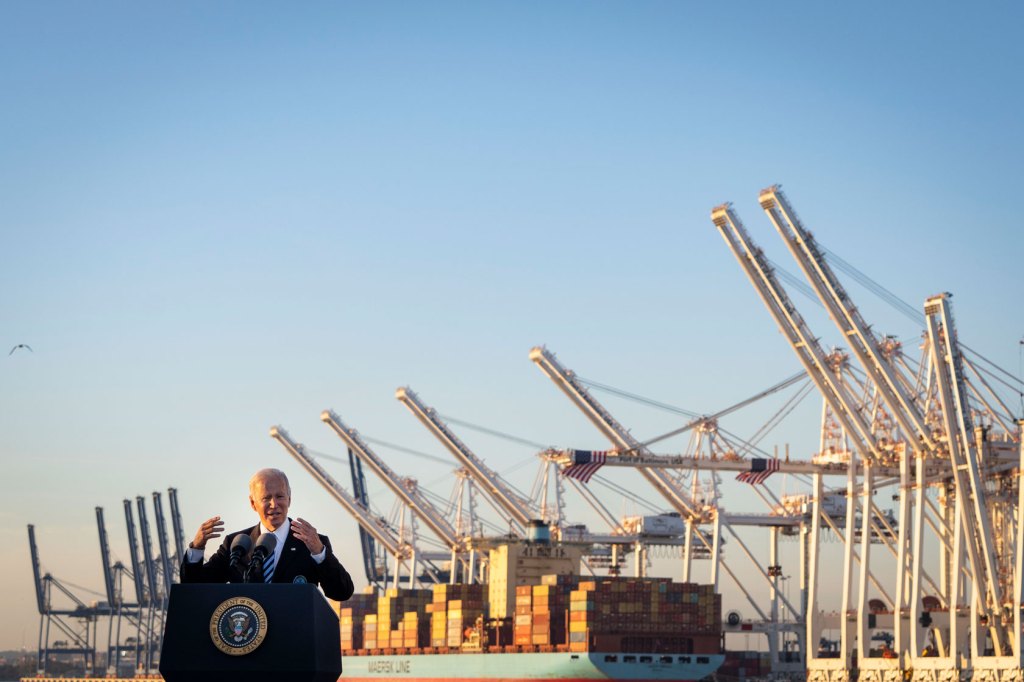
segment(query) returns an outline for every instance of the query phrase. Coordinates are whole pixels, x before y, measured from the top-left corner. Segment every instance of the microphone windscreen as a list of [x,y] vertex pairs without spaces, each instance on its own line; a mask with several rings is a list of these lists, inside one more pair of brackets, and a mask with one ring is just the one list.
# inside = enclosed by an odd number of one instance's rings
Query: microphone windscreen
[[257,550],[261,548],[268,554],[272,553],[276,547],[277,541],[277,537],[272,533],[262,533],[256,543],[255,547]]
[[246,554],[252,546],[252,539],[246,534],[242,533],[237,535],[232,542],[230,550],[232,554],[238,551],[243,554]]

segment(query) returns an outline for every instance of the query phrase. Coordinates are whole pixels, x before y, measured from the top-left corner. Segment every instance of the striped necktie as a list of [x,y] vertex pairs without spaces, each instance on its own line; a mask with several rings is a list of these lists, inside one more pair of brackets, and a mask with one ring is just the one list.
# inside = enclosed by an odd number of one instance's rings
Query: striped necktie
[[263,564],[264,583],[270,583],[272,579],[275,565],[275,554],[272,552],[265,560]]

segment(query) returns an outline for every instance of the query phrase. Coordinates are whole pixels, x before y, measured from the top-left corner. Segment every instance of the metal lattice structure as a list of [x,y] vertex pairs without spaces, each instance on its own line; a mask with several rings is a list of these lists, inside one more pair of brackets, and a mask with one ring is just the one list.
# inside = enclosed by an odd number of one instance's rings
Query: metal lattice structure
[[[137,497],[135,506],[130,499],[123,500],[131,567],[113,559],[102,506],[95,508],[103,573],[103,601],[85,601],[66,584],[42,569],[33,525],[28,526],[34,583],[40,617],[37,670],[40,675],[45,675],[48,661],[55,656],[77,656],[83,661],[86,676],[103,675],[98,668],[98,634],[101,622],[106,621],[105,676],[112,677],[125,673],[153,673],[157,671],[168,597],[171,585],[177,582],[177,568],[182,558],[181,549],[184,545],[176,488],[169,488],[168,493],[173,531],[168,532],[161,494],[155,491],[152,496],[157,529],[159,554],[153,554],[144,497]],[[134,521],[137,508],[141,525]]]
[[[814,474],[806,532],[808,536],[806,613],[807,641],[819,641],[826,626],[841,630],[839,649],[827,657],[808,652],[807,670],[810,680],[844,682],[855,669],[862,680],[1021,679],[1021,580],[1022,534],[1019,474],[1022,462],[1019,424],[983,397],[984,379],[975,371],[976,383],[970,382],[953,320],[949,293],[930,297],[924,307],[927,330],[920,373],[909,372],[893,339],[875,335],[835,275],[811,233],[805,229],[780,188],[774,185],[761,193],[758,200],[864,372],[865,380],[857,384],[823,350],[783,289],[769,263],[727,203],[712,210],[712,220],[824,399],[828,418],[839,423],[830,447],[847,465],[845,528],[828,527],[822,473]],[[821,609],[823,532],[841,533],[843,574],[840,611],[829,624]],[[873,538],[881,538],[894,556],[895,569],[884,574],[872,552]],[[894,525],[873,503],[874,493],[883,490],[891,494],[898,507]],[[891,646],[871,647],[880,630],[891,631]]]

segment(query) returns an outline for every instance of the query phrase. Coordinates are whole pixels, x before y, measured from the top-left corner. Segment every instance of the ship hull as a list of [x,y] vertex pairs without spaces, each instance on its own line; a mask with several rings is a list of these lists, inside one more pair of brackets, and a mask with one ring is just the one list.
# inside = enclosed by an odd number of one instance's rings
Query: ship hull
[[725,659],[722,654],[611,654],[603,652],[573,653],[434,654],[428,655],[346,656],[343,661],[343,673],[339,682],[378,682],[384,679],[412,682],[466,682],[470,680],[485,680],[489,682],[523,682],[533,680],[555,679],[570,682],[589,680],[615,680],[623,682],[696,682],[715,672]]
[[[601,652],[573,653],[431,654],[427,655],[345,656],[343,660],[344,671],[338,682],[379,682],[383,680],[401,680],[405,682],[468,682],[474,680],[490,682],[534,682],[538,680],[558,680],[562,682],[590,682],[594,680],[614,680],[618,682],[697,682],[715,672],[725,660],[723,654],[612,654]],[[68,682],[67,678],[22,678],[22,682]],[[104,682],[140,682],[141,678],[110,678]],[[155,676],[150,681],[163,679]]]

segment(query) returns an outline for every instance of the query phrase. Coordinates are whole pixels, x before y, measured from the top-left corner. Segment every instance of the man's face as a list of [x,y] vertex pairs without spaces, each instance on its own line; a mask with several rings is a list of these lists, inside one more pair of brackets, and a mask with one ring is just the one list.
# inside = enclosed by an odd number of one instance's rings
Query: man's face
[[252,486],[250,493],[250,502],[253,509],[257,512],[264,527],[275,530],[285,522],[290,504],[290,493],[284,481],[280,477],[271,476],[257,479]]

